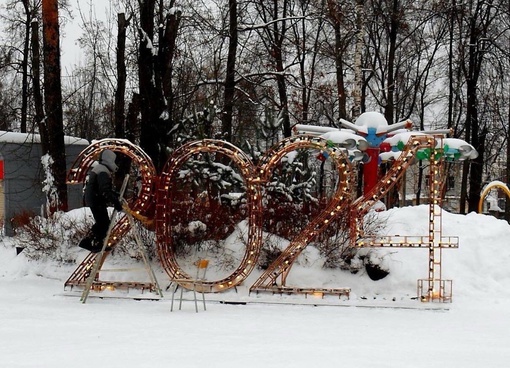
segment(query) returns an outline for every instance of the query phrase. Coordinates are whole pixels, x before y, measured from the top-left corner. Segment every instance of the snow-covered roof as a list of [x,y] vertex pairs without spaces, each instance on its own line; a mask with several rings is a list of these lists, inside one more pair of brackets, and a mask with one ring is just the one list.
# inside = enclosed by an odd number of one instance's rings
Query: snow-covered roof
[[371,127],[376,129],[380,128],[384,129],[388,127],[388,123],[384,115],[378,112],[372,111],[368,111],[370,112],[365,112],[359,116],[356,120],[354,124],[361,127]]
[[407,145],[412,136],[421,136],[425,135],[424,133],[417,131],[405,131],[403,132],[399,132],[388,138],[386,138],[384,142],[386,142],[391,145],[389,146],[396,147],[400,141],[403,145]]
[[365,138],[359,135],[355,134],[349,130],[336,130],[334,131],[330,131],[323,134],[320,137],[324,139],[329,140],[336,144],[348,149],[352,149],[357,148],[363,151],[368,148],[368,143]]
[[[0,143],[16,143],[20,144],[29,143],[41,143],[41,138],[39,134],[24,133],[1,131],[0,129]],[[64,141],[65,145],[82,145],[86,146],[90,143],[86,140],[81,138],[68,136],[64,136]]]
[[[439,148],[443,146],[444,150],[444,154],[447,158],[460,160],[471,159],[475,159],[478,155],[478,153],[472,145],[461,139],[455,138],[445,138],[441,139],[436,139],[436,147]],[[384,140],[384,142],[389,144],[392,148],[392,151],[398,151],[408,144],[411,137],[427,135],[423,132],[413,131],[404,132],[398,133]],[[395,158],[391,155],[385,155],[389,157],[383,157],[383,160],[393,158]]]

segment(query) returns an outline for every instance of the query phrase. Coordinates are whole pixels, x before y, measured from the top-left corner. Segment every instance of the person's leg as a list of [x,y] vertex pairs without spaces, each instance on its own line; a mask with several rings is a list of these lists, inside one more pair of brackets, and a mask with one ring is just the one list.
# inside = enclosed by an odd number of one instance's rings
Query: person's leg
[[95,221],[95,223],[92,227],[91,230],[93,234],[94,238],[94,243],[103,245],[101,244],[106,235],[110,223],[110,219],[108,214],[107,207],[99,206],[97,207],[92,207],[90,208]]

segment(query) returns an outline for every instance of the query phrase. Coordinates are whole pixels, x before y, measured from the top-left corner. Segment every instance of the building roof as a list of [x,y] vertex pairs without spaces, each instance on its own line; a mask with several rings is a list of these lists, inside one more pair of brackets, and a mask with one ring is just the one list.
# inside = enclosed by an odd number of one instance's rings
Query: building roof
[[[20,144],[29,143],[41,143],[41,139],[39,134],[24,133],[10,132],[0,130],[0,143],[16,143]],[[86,140],[81,138],[68,136],[64,136],[64,141],[65,145],[83,145],[87,146],[90,143]]]

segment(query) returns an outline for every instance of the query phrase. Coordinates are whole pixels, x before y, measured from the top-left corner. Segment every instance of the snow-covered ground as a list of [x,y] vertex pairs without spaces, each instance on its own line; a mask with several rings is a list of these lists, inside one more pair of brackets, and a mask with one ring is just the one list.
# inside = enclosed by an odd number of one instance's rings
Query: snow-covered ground
[[[309,261],[294,266],[287,282],[290,286],[351,287],[351,300],[342,300],[335,296],[316,299],[310,296],[248,295],[247,288],[257,275],[256,271],[237,292],[207,295],[207,310],[196,313],[192,302],[186,300],[181,311],[170,312],[170,293],[158,301],[137,301],[129,299],[89,298],[85,305],[62,286],[77,264],[64,265],[49,261],[28,261],[22,252],[19,256],[7,238],[0,245],[0,367],[200,367],[331,367],[335,366],[404,368],[433,367],[476,367],[505,368],[510,366],[510,226],[504,221],[482,215],[454,215],[445,212],[443,216],[443,236],[459,236],[460,248],[443,250],[443,279],[453,279],[453,303],[423,303],[412,299],[416,294],[416,279],[427,277],[428,250],[410,249],[380,249],[391,272],[384,280],[370,281],[365,272],[353,273],[323,270],[311,249],[303,255]],[[390,235],[428,235],[427,205],[392,210],[382,213],[388,220]],[[168,285],[168,279],[156,264],[155,269],[162,288]],[[79,263],[87,252],[76,247],[69,250]],[[219,300],[248,301],[246,305],[221,304]],[[123,295],[116,291],[110,295]],[[117,258],[117,265],[124,261]]]

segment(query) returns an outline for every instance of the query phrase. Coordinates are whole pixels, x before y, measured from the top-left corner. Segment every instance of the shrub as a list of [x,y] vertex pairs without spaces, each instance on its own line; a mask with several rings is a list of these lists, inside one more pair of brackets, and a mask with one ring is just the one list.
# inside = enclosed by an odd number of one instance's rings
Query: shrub
[[[143,261],[143,257],[137,244],[135,234],[133,230],[130,230],[126,235],[122,237],[114,249],[114,252],[119,255],[126,255],[135,260],[139,261]],[[156,236],[154,231],[149,230],[137,221],[135,221],[136,230],[140,236],[141,241],[149,261],[157,258]]]
[[92,223],[84,213],[79,216],[75,215],[79,212],[73,211],[71,213],[57,212],[48,217],[35,216],[25,212],[18,215],[12,220],[16,225],[13,240],[14,245],[19,248],[24,248],[24,252],[27,258],[37,260],[47,258],[63,262],[74,262],[69,253],[70,248],[76,246],[89,230]]

